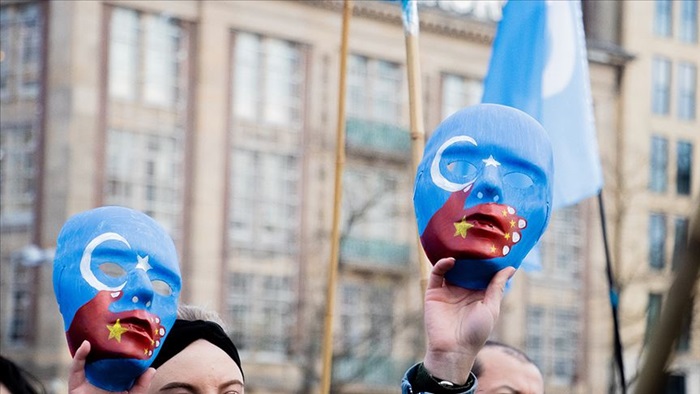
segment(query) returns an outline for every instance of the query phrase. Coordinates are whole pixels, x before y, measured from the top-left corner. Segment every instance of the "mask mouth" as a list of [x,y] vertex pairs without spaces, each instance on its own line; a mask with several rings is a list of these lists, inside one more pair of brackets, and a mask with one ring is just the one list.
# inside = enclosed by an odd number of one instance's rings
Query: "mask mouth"
[[150,321],[134,316],[130,317],[120,318],[121,326],[129,330],[129,333],[143,336],[149,339],[154,339],[157,333],[158,327]]
[[502,234],[506,231],[506,225],[499,217],[488,213],[479,212],[465,217],[465,220],[473,225],[475,229],[477,228],[483,231],[488,232],[496,232]]

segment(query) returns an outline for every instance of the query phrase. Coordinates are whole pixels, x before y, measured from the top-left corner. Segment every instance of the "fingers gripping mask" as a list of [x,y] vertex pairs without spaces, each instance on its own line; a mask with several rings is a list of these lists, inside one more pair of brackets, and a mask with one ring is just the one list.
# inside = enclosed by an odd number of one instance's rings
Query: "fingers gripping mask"
[[538,122],[523,112],[513,108],[494,104],[480,104],[459,111],[441,123],[427,142],[423,158],[418,167],[414,193],[414,206],[422,245],[432,264],[445,257],[454,257],[457,263],[446,275],[447,280],[462,287],[473,289],[485,289],[494,274],[507,266],[517,267],[543,234],[549,219],[552,196],[553,162],[551,146],[545,131]]
[[72,356],[84,340],[91,342],[91,349],[85,368],[87,378],[93,385],[109,391],[123,391],[129,389],[137,378],[148,368],[176,319],[177,301],[181,286],[181,278],[176,251],[172,240],[161,226],[145,214],[122,207],[102,207],[75,215],[66,222],[58,236],[53,276],[54,290],[64,322],[68,345]]

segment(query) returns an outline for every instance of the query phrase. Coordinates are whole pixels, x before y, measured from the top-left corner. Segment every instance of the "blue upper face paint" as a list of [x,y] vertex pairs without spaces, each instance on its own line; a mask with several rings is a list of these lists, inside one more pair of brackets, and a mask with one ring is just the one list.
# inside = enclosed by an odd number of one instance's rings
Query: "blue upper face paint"
[[427,142],[423,158],[418,168],[414,192],[414,205],[421,242],[428,257],[433,264],[443,257],[455,257],[456,265],[446,276],[449,281],[465,288],[484,289],[494,274],[507,266],[518,268],[523,259],[541,237],[549,220],[552,197],[553,162],[551,146],[547,134],[540,124],[527,114],[514,108],[492,104],[480,104],[459,111],[441,123]]
[[111,206],[98,208],[75,215],[66,222],[58,237],[53,276],[55,294],[63,319],[69,347],[73,355],[84,339],[91,342],[91,350],[85,369],[88,380],[96,386],[109,391],[123,391],[129,389],[135,381],[150,365],[176,318],[178,298],[181,286],[181,278],[176,251],[172,239],[160,225],[143,213],[126,208]]

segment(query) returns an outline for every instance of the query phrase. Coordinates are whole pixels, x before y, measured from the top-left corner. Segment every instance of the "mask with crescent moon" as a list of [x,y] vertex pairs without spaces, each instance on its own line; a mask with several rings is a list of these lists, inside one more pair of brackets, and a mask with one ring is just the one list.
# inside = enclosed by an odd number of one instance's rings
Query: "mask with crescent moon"
[[538,122],[524,112],[510,107],[493,104],[479,104],[459,111],[442,122],[428,140],[422,160],[418,167],[414,192],[414,205],[421,242],[428,258],[434,265],[440,258],[455,257],[456,265],[445,275],[448,281],[462,287],[472,289],[485,289],[496,272],[508,266],[517,268],[545,231],[550,215],[552,198],[553,160],[551,145],[546,132]]
[[123,207],[110,206],[97,208],[73,216],[64,225],[58,237],[53,274],[54,291],[63,318],[67,341],[72,356],[85,339],[92,345],[85,369],[87,379],[95,386],[110,391],[123,391],[129,389],[137,378],[148,368],[176,319],[177,303],[181,285],[181,278],[176,250],[171,238],[157,222],[143,213]]

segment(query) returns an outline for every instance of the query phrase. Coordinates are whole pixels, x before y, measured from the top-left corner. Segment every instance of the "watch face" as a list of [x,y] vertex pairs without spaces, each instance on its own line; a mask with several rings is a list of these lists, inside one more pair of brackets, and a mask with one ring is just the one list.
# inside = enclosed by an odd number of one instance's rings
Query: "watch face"
[[428,140],[423,158],[418,168],[414,192],[414,205],[421,242],[428,258],[434,264],[442,257],[455,257],[456,265],[446,276],[449,281],[466,288],[485,289],[494,273],[508,266],[518,268],[522,260],[537,242],[545,230],[550,215],[552,195],[551,183],[553,171],[551,146],[546,133],[539,123],[523,112],[513,108],[494,104],[480,104],[459,111],[441,123]]
[[176,250],[171,238],[161,226],[145,214],[122,207],[102,207],[75,215],[66,222],[59,235],[54,263],[54,290],[64,322],[64,327],[69,348],[73,355],[84,340],[91,342],[91,349],[85,373],[92,384],[114,392],[128,389],[135,378],[147,369],[175,320],[181,280]]

